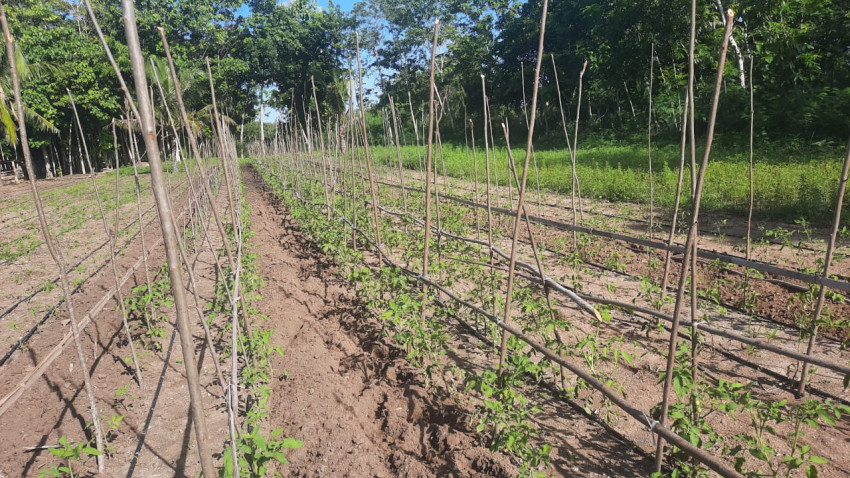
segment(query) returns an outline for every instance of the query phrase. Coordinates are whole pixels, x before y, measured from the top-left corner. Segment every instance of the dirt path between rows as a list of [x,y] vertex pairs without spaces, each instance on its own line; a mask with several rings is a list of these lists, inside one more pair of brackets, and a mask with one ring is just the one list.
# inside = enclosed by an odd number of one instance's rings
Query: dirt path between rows
[[251,240],[254,251],[259,253],[259,273],[266,280],[257,308],[270,319],[262,326],[276,329],[272,342],[283,347],[285,355],[275,360],[270,405],[270,428],[284,428],[285,435],[304,441],[303,447],[288,454],[289,463],[279,470],[291,476],[513,476],[517,470],[505,456],[491,452],[477,445],[468,425],[468,415],[457,403],[432,397],[400,353],[382,339],[376,323],[367,318],[353,293],[337,277],[333,267],[314,250],[283,211],[275,209],[263,193],[260,180],[252,170],[245,169],[246,198],[251,206],[252,229],[257,233]]

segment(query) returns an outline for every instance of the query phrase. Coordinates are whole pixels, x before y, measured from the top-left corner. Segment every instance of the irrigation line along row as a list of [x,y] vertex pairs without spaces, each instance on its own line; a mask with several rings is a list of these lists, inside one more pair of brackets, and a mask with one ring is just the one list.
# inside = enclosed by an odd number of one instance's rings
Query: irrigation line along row
[[[580,367],[560,356],[521,331],[481,308],[455,295],[452,291],[433,280],[406,268],[384,255],[380,257],[382,262],[401,271],[425,285],[435,288],[456,302],[481,315],[499,327],[506,333],[513,335],[527,344],[553,362],[569,370],[602,394],[626,413],[641,423],[648,424],[647,413],[636,408],[614,391]],[[650,431],[657,435],[700,461],[712,470],[725,477],[738,478],[743,477],[737,471],[707,452],[693,445],[666,427],[659,424],[653,424]],[[360,234],[374,249],[379,245],[364,232],[345,217],[339,216],[340,220],[348,227]],[[292,190],[296,198],[303,203],[310,205],[315,205],[306,201],[298,191],[293,188],[286,188]],[[337,212],[336,208],[326,204],[321,206],[331,208]]]
[[[697,257],[711,261],[718,260],[723,262],[786,278],[797,280],[806,284],[819,285],[850,293],[850,282],[843,281],[824,276],[805,273],[754,260],[747,260],[743,258],[701,248],[697,252]],[[668,245],[662,242],[596,229],[580,226],[575,226],[551,219],[529,215],[529,220],[535,223],[556,228],[583,233],[636,245],[683,255],[685,249],[683,245],[676,244]],[[477,203],[471,200],[455,196],[442,196],[452,201],[480,208],[487,208],[486,204]],[[516,214],[513,210],[491,206],[492,212],[507,215]],[[386,181],[380,181],[381,184],[396,188],[400,188],[398,184]],[[408,191],[424,193],[422,189],[407,186]]]
[[[753,261],[719,252],[708,250],[698,249],[697,254],[700,259],[709,263],[712,259],[764,272],[782,277],[792,278],[808,284],[824,285],[833,289],[850,292],[850,285],[841,275],[836,278],[814,275],[784,268],[758,261]],[[574,226],[550,219],[534,216],[528,216],[531,222],[562,229],[570,230],[574,233],[580,232],[612,239],[628,243],[665,251],[667,256],[673,253],[682,253],[685,248],[674,243],[669,236],[667,244],[636,237],[619,234],[601,230]],[[755,277],[749,277],[749,279],[761,280],[796,289],[802,292],[807,290],[798,284],[773,278]],[[460,197],[443,195],[447,199],[483,209],[489,207],[486,204]],[[490,210],[502,214],[514,214],[514,211],[497,207]],[[395,188],[400,188],[398,184],[383,180],[378,183]],[[421,189],[408,187],[407,189],[414,192],[425,192]],[[731,269],[727,272],[743,275],[745,274]],[[665,271],[670,267],[665,256]]]
[[[672,316],[658,311],[626,302],[603,298],[582,293],[578,293],[547,276],[541,274],[540,270],[536,268],[531,264],[517,260],[516,265],[526,270],[535,277],[534,281],[551,288],[568,297],[580,308],[586,311],[598,319],[600,314],[589,302],[613,306],[652,316],[670,323],[674,320]],[[850,375],[850,366],[846,365],[821,357],[805,354],[784,348],[766,341],[749,337],[732,331],[715,328],[700,322],[699,331],[721,337],[759,348],[791,359],[797,360],[830,370],[843,375]],[[484,241],[455,234],[441,229],[438,233],[444,236],[472,244],[488,247],[495,255],[509,261],[510,256],[495,245],[491,246]],[[424,225],[424,221],[410,214],[405,214],[380,206],[379,210],[387,214],[399,217],[405,216],[417,224]],[[695,321],[689,320],[679,320],[683,326],[692,326]],[[321,203],[309,203],[316,206],[325,206]]]
[[[17,301],[0,314],[0,320],[7,316],[23,303],[29,301],[38,294],[45,291],[45,286],[40,287]],[[108,245],[109,240],[106,240],[92,250],[71,267],[69,267],[67,272],[69,273],[89,259],[101,249]],[[128,224],[119,231],[119,234],[127,230],[136,225],[137,221],[133,221]],[[128,244],[134,240],[139,233],[135,232],[128,239],[124,245]],[[156,207],[152,205],[142,213],[145,215]],[[58,276],[49,283],[54,284],[60,281]],[[101,270],[106,264],[106,262],[97,270]],[[96,272],[88,277],[89,280]],[[0,365],[2,365],[2,360],[0,360]]]
[[[584,213],[590,214],[607,218],[633,222],[635,223],[648,224],[648,219],[637,217],[630,217],[612,213],[595,211],[584,211]],[[797,243],[795,248],[821,254],[825,253],[825,248],[819,249],[810,245]],[[472,187],[461,184],[460,187],[456,182],[452,184],[452,188],[456,190],[465,190],[470,192],[471,197],[474,197],[474,189],[476,181],[467,181],[473,183]],[[556,203],[546,202],[542,202],[542,206],[572,211],[569,205],[564,206]],[[669,231],[672,224],[656,218],[655,229],[662,228]],[[775,245],[784,245],[781,241],[762,236],[758,241]],[[700,226],[700,232],[705,233],[712,233],[716,231],[702,224]],[[746,235],[740,236],[730,233],[724,235],[729,238],[739,238],[746,241]],[[458,181],[465,181],[460,177],[450,177]],[[688,114],[686,113],[683,108],[683,114]],[[686,144],[686,154],[688,149]]]
[[[9,351],[0,358],[0,368],[6,363],[15,351],[28,342],[30,338],[34,335],[38,328],[44,324],[65,301],[64,295],[59,301],[48,309],[39,321],[35,324],[11,347]],[[80,291],[87,281],[94,277],[108,265],[108,261],[102,264],[86,277],[85,281],[73,288],[72,295],[76,294]],[[34,292],[28,296],[20,300],[4,313],[3,316],[13,311],[19,304],[29,300],[44,289],[43,288]],[[130,244],[135,238],[138,233],[132,237],[123,245]],[[89,256],[107,244],[105,243],[92,252]],[[51,282],[55,283],[59,280],[58,278]],[[132,226],[135,222],[127,226],[128,227]],[[81,264],[84,261],[80,261],[77,265]]]

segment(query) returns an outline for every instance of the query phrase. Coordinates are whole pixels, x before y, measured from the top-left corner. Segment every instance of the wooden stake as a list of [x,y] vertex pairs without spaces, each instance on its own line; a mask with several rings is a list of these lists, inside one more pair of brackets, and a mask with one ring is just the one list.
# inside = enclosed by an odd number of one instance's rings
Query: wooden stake
[[190,408],[196,436],[201,466],[204,476],[212,477],[216,474],[207,442],[207,433],[202,394],[195,359],[191,328],[187,316],[187,306],[176,235],[171,218],[171,206],[168,193],[166,189],[159,149],[156,139],[155,126],[144,67],[144,61],[139,43],[134,2],[130,0],[122,0],[121,3],[126,36],[138,100],[139,116],[143,129],[143,134],[150,164],[152,189],[157,206],[166,251],[169,275],[176,307],[176,320],[179,333],[190,398]]
[[[514,221],[511,245],[511,250],[507,283],[507,289],[503,322],[509,325],[510,323],[513,294],[519,227],[522,217],[522,213],[524,205],[526,188],[536,117],[538,96],[538,86],[542,61],[546,21],[548,10],[548,0],[544,0],[540,26],[540,31],[535,71],[533,79],[533,89],[530,122],[526,145],[526,150],[519,193],[517,209]],[[503,328],[500,349],[499,370],[501,374],[507,348],[507,332]]]
[[[431,177],[433,158],[433,145],[435,114],[434,107],[435,85],[435,72],[436,54],[440,24],[439,19],[436,19],[434,26],[435,27],[431,54],[429,88],[429,120],[425,166],[426,173],[425,182],[425,213],[424,236],[424,248],[422,272],[422,277],[428,280],[429,266],[431,215],[431,188],[432,186]],[[424,324],[427,305],[427,288],[423,295],[423,299],[421,311],[421,319]]]
[[[101,215],[104,230],[110,250],[110,263],[113,273],[116,289],[115,297],[119,304],[122,314],[123,325],[131,352],[132,359],[134,364],[137,381],[140,388],[144,388],[143,383],[142,376],[136,352],[132,335],[128,324],[126,307],[120,285],[120,278],[117,270],[116,261],[116,245],[118,230],[116,225],[115,235],[111,234],[107,221],[101,197],[100,196],[96,178],[90,158],[86,142],[83,135],[83,131],[79,116],[70,90],[66,89],[79,132],[80,136],[80,141],[84,148],[86,161],[90,172],[90,176]],[[116,183],[116,215],[120,205],[117,195],[118,187]]]
[[[716,118],[729,38],[733,23],[733,13],[731,8],[728,12],[729,20],[725,29],[718,67],[714,93],[708,127],[705,151],[695,185],[693,211],[683,259],[682,271],[680,275],[676,303],[674,310],[669,343],[660,418],[659,423],[665,426],[669,404],[669,394],[672,382],[680,315],[684,300],[684,293],[688,272],[696,252],[696,236],[698,225],[702,187],[704,182],[705,172],[710,156]],[[656,453],[655,470],[659,473],[663,462],[664,442],[659,440]]]
[[370,186],[370,191],[375,231],[375,239],[378,246],[377,253],[379,260],[385,251],[382,251],[383,245],[381,238],[378,210],[378,204],[377,191],[374,179],[370,158],[367,127],[366,122],[364,100],[361,61],[360,56],[359,37],[359,33],[356,33],[356,45],[357,51],[358,73],[359,101],[361,124],[363,137],[364,151]]
[[648,98],[649,96],[649,107],[647,129],[647,141],[649,185],[649,193],[650,197],[649,208],[649,237],[652,241],[654,234],[654,192],[652,162],[652,143],[651,139],[652,131],[653,84],[654,76],[654,41],[651,46]]
[[753,74],[753,55],[750,56],[749,73],[750,120],[749,127],[749,203],[747,227],[746,240],[746,259],[751,260],[751,233],[752,219],[754,204],[754,158],[753,154],[754,134],[754,97]]

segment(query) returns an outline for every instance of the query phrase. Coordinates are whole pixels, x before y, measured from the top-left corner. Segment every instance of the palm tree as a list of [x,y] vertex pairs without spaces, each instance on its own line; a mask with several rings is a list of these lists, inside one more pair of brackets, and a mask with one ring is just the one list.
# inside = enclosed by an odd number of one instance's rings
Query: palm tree
[[[19,120],[15,108],[5,91],[11,90],[11,74],[7,62],[3,59],[0,71],[0,127],[3,131],[3,135],[14,149],[18,141],[16,124]],[[32,65],[27,61],[18,46],[15,50],[16,56],[15,60],[19,76],[22,82],[38,77],[53,70],[52,66],[43,64]],[[58,129],[48,120],[30,108],[24,106],[25,121],[37,131],[45,131],[58,134]],[[17,161],[11,161],[14,172],[15,183],[17,184],[20,171]]]

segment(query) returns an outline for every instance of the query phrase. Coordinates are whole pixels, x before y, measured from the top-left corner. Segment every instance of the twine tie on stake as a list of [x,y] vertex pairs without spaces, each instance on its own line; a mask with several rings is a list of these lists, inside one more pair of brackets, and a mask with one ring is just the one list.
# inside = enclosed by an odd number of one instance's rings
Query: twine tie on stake
[[647,424],[652,440],[654,446],[656,443],[656,435],[654,431],[655,426],[659,425],[659,421],[649,418],[646,413],[643,413],[643,416]]
[[698,331],[700,325],[707,324],[707,322],[705,321],[696,321],[698,322],[693,322],[691,326],[693,330],[693,332],[695,335]]

